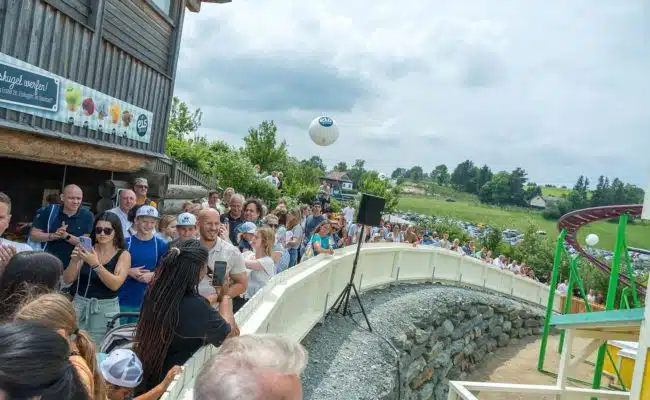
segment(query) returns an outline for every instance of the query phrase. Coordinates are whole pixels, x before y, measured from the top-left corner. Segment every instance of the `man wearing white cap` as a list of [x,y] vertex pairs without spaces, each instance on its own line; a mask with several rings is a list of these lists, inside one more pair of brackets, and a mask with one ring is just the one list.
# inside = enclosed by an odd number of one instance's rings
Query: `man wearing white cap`
[[149,205],[155,208],[157,207],[157,203],[147,198],[147,194],[149,186],[146,178],[140,177],[135,179],[134,184],[134,191],[136,195],[136,205]]
[[126,280],[119,290],[118,294],[121,312],[139,312],[145,291],[153,276],[153,271],[161,258],[168,251],[168,243],[160,237],[154,235],[155,229],[159,216],[157,209],[148,205],[143,205],[136,210],[134,223],[136,234],[126,239],[126,246],[131,255],[131,267]]

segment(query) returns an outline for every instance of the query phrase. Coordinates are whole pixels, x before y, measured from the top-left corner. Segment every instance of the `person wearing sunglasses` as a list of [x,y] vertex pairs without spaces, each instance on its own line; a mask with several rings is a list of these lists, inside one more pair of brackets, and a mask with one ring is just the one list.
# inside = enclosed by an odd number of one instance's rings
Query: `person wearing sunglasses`
[[70,264],[63,274],[63,279],[66,284],[72,284],[75,289],[75,295],[73,299],[77,317],[77,327],[88,332],[98,347],[102,342],[106,328],[111,316],[120,312],[120,308],[117,291],[124,284],[131,265],[131,255],[126,249],[124,237],[120,219],[114,213],[106,212],[97,217],[94,222],[94,226],[90,236],[90,246],[83,242],[76,246],[72,253]]

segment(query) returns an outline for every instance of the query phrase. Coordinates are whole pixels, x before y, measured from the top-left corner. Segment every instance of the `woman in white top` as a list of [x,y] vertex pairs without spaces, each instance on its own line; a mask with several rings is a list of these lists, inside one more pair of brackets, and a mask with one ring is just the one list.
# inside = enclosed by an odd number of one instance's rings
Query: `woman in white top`
[[273,232],[270,228],[258,228],[253,239],[252,245],[254,250],[254,255],[244,261],[248,272],[248,287],[245,295],[246,299],[250,299],[256,292],[260,290],[275,273],[275,264],[271,256],[275,241],[275,236]]

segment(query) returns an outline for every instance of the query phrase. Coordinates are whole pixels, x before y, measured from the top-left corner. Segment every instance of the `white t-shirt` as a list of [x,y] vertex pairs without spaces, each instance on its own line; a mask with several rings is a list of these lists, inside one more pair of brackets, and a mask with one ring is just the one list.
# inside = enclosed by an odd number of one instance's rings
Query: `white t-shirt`
[[563,294],[567,294],[568,289],[568,285],[564,283],[562,283],[558,285],[557,291]]
[[[249,299],[266,284],[275,273],[275,264],[273,260],[270,256],[267,256],[256,260],[264,267],[260,270],[254,270],[248,269],[248,287],[244,297]],[[252,252],[248,253],[250,258],[255,260],[255,254]]]
[[115,207],[107,211],[113,213],[119,217],[122,226],[123,234],[125,239],[131,235],[129,231],[129,228],[130,230],[132,224],[128,220],[128,215],[119,207]]
[[25,243],[21,243],[12,241],[6,239],[0,238],[0,245],[10,246],[15,248],[17,253],[29,251],[33,250],[30,246]]
[[343,211],[344,217],[347,223],[350,224],[353,222],[355,209],[353,208],[355,207],[347,206],[343,209]]
[[[218,237],[217,240],[212,248],[209,249],[208,269],[213,272],[215,261],[224,261],[227,263],[226,270],[226,274],[238,274],[247,272],[244,262],[244,259],[239,249],[230,243]],[[212,286],[210,278],[206,276],[199,284],[199,293],[204,296],[216,294],[214,287]]]

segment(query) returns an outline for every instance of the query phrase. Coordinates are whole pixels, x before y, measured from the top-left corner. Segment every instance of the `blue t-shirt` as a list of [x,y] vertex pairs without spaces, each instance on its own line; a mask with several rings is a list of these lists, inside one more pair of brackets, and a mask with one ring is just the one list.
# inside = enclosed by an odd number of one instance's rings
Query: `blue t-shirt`
[[309,243],[311,239],[311,235],[316,233],[314,231],[319,224],[325,220],[325,217],[322,215],[318,216],[308,216],[305,225],[305,243]]
[[[61,227],[64,222],[68,225],[67,232],[71,235],[78,237],[90,234],[93,228],[94,217],[91,211],[84,207],[80,207],[76,214],[69,216],[63,212],[63,206],[58,204],[54,204],[39,210],[32,226],[46,233],[54,233]],[[63,264],[64,269],[68,267],[74,246],[63,239],[43,243],[46,251],[60,259]]]
[[[314,234],[312,237],[312,241],[311,239],[312,244],[316,242],[320,242],[321,248],[324,249],[329,249],[330,247],[330,236],[321,237],[319,234]],[[314,255],[318,254],[318,253],[314,247]]]
[[[136,236],[132,236],[126,239],[126,246],[131,255],[131,267],[134,268],[144,266],[146,270],[153,271],[162,257],[168,250],[168,245],[166,241],[154,235],[152,239],[145,241],[140,240]],[[136,280],[128,276],[124,283],[119,289],[118,294],[120,306],[135,307],[140,307],[148,284]]]

